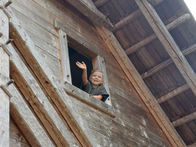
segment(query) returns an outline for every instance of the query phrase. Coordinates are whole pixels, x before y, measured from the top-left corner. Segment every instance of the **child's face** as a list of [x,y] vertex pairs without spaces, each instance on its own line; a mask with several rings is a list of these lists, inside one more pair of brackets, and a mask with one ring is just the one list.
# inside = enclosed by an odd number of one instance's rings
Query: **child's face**
[[94,86],[96,87],[103,83],[103,74],[101,72],[97,71],[93,72],[95,73],[92,73],[89,79],[93,85]]

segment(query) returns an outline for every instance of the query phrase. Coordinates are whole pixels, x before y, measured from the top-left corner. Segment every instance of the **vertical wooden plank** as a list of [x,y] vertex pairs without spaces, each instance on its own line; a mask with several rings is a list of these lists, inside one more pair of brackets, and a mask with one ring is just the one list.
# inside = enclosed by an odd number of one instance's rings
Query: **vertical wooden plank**
[[[4,147],[8,147],[9,145],[9,97],[0,87],[0,146]],[[0,50],[0,85],[4,85],[8,82],[9,76],[9,57],[1,47]]]
[[[0,87],[0,146],[5,147],[9,147],[9,97]],[[4,85],[8,82],[9,78],[9,58],[8,54],[4,51],[2,47],[0,47],[0,85]],[[2,10],[0,10],[0,44],[5,44],[9,37],[8,33],[9,31],[9,24],[7,16],[6,16]]]
[[0,27],[1,25],[0,30],[0,44],[5,44],[9,38],[9,21],[7,17],[1,9],[0,10]]
[[62,74],[61,78],[62,77],[63,82],[67,82],[72,83],[71,77],[70,64],[69,57],[68,44],[67,39],[67,35],[64,31],[60,29],[59,31],[59,35],[60,51],[60,57]]
[[[98,69],[102,71],[103,73],[104,86],[109,95],[110,95],[109,87],[107,75],[105,64],[104,58],[98,55],[97,57],[93,59],[93,67],[94,69]],[[109,105],[112,105],[111,102],[110,96],[105,102],[106,103]]]

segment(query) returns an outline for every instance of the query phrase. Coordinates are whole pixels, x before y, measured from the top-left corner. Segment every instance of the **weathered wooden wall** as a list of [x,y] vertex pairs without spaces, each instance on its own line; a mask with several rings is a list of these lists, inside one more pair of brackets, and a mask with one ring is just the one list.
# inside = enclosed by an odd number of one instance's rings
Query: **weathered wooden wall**
[[[71,112],[74,117],[89,141],[91,145],[96,146],[155,146],[168,146],[161,135],[161,133],[156,124],[150,118],[150,116],[143,106],[135,97],[134,91],[125,75],[118,64],[108,50],[104,48],[103,43],[93,27],[86,18],[82,16],[79,12],[66,3],[53,0],[14,0],[11,8],[14,13],[21,24],[21,26],[28,34],[35,45],[35,49],[40,55],[42,59],[49,67],[56,79],[60,80],[60,71],[59,59],[58,34],[54,26],[54,21],[57,20],[72,32],[87,41],[86,43],[94,44],[99,50],[91,48],[89,49],[102,56],[105,60],[107,73],[108,73],[109,86],[111,95],[112,107],[107,106],[113,110],[113,114],[115,118],[101,111],[102,107],[108,107],[100,102],[100,110],[93,107],[76,98],[70,94],[66,98],[69,103],[69,107]],[[35,93],[35,97],[37,97],[40,102],[39,107],[46,103],[42,110],[48,112],[48,120],[54,119],[50,112],[57,114],[55,110],[48,109],[53,106],[49,100],[45,100],[50,98],[42,94],[34,92],[38,89],[41,91],[44,90],[35,84],[40,83],[34,79],[30,71],[26,72],[24,68],[18,69],[22,65],[13,65],[11,71],[11,77],[15,79],[16,84],[23,96],[28,97],[29,93],[25,93],[25,89],[21,84],[24,80],[27,88],[28,86],[33,90],[26,90],[29,92]],[[63,120],[61,126],[66,132],[60,131],[61,127],[55,130],[60,137],[64,137],[69,145],[73,145],[80,144],[66,125]],[[48,125],[44,125],[42,118],[43,117],[38,115],[39,112],[33,112],[34,116],[40,121],[38,121],[53,141],[53,143],[58,144],[58,140],[55,141],[55,137],[52,137],[50,133],[50,129],[46,130]],[[12,129],[11,134],[17,133],[17,129]],[[38,101],[32,101],[30,105],[34,104],[38,105]],[[54,120],[53,124],[54,126],[59,125]],[[30,78],[24,76],[25,71]],[[21,75],[22,80],[17,80]],[[9,145],[14,146],[11,141]],[[63,134],[68,131],[68,135]],[[14,48],[10,48],[10,50],[14,50]],[[14,58],[12,62],[16,62]],[[35,89],[31,88],[35,85]],[[29,99],[25,98],[25,102]],[[39,99],[43,96],[43,99]],[[56,119],[62,119],[61,117]],[[35,109],[34,107],[30,109]]]

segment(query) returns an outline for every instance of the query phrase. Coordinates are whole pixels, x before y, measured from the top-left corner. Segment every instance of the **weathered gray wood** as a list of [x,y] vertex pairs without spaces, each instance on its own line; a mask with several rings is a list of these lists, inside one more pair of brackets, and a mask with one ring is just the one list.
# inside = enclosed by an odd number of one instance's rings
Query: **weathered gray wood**
[[[144,46],[149,43],[155,39],[156,39],[156,34],[152,34],[152,35],[139,42],[132,46],[127,49],[126,48],[126,52],[128,55],[134,52],[135,52],[140,48]],[[174,29],[174,28],[183,23],[189,19],[191,18],[190,14],[185,14],[181,16],[173,21],[167,25],[166,26],[167,29],[170,30]]]
[[0,27],[1,25],[0,30],[1,35],[0,40],[0,44],[5,44],[9,38],[9,22],[8,18],[4,12],[2,12],[4,11],[0,9]]
[[[55,20],[55,24],[54,24],[56,29],[62,29],[62,31],[63,31],[67,34],[68,42],[69,42],[71,47],[72,47],[78,51],[79,51],[78,46],[78,44],[80,44],[86,48],[90,50],[90,54],[88,51],[87,53],[91,59],[92,58],[96,57],[96,54],[98,54],[98,51],[99,49],[95,44],[91,43],[92,42],[86,39],[80,35],[79,35],[62,24],[57,20]],[[77,42],[76,44],[74,43]]]
[[9,97],[0,87],[0,146],[5,147],[3,146],[8,147],[9,147],[9,112],[10,114],[9,107],[10,107],[9,102]]
[[156,5],[164,1],[165,0],[148,0],[152,5]]
[[0,7],[5,8],[11,4],[11,0],[1,0],[0,3]]
[[196,78],[195,74],[193,70],[184,56],[177,45],[165,26],[158,15],[152,7],[147,1],[143,0],[140,1],[136,0],[136,2],[142,12],[146,18],[157,36],[161,42],[172,59],[178,69],[195,95],[196,95]]
[[[142,74],[141,75],[143,79],[144,79],[152,75],[157,72],[166,67],[170,64],[173,63],[171,58],[155,66],[151,69]],[[182,51],[183,55],[185,56],[195,51],[196,51],[196,44],[195,44],[190,47]]]
[[62,72],[61,75],[63,82],[67,82],[72,83],[71,72],[70,68],[69,55],[68,44],[67,40],[67,36],[65,32],[64,33],[61,29],[57,32],[59,32],[59,36],[60,50],[60,58],[61,68]]
[[[0,88],[0,146],[4,147],[9,147],[9,109],[10,105],[9,104],[9,96],[4,92],[2,88]],[[2,47],[0,47],[0,86],[5,86],[9,79],[9,76],[10,72],[9,67],[10,69],[9,62],[9,55],[6,53]],[[0,11],[0,33],[1,35],[0,40],[0,44],[5,44],[9,38],[9,22],[7,17],[1,9]],[[5,1],[0,1],[3,2],[7,2]]]
[[10,9],[9,8],[9,13],[11,17],[11,23],[10,27],[12,31],[11,36],[15,39],[14,41],[16,45],[17,46],[18,46],[26,61],[32,70],[33,69],[32,71],[36,76],[38,78],[41,85],[44,90],[51,99],[56,110],[61,117],[66,120],[67,123],[70,128],[81,144],[85,146],[91,146],[90,142],[89,141],[83,131],[78,124],[78,122],[77,117],[74,117],[74,113],[69,111],[70,109],[70,100],[67,98],[69,97],[66,93],[63,88],[63,85],[61,85],[51,72],[51,71],[35,49],[35,45],[34,44],[27,34],[20,25]]
[[10,111],[12,117],[17,125],[23,133],[25,137],[32,147],[33,146],[47,146],[52,147],[55,145],[51,141],[44,129],[40,124],[38,119],[34,115],[25,101],[13,83],[7,87],[6,88],[8,92],[12,95],[10,102],[11,102]]
[[173,127],[177,127],[181,125],[196,119],[196,112],[194,112],[181,118],[177,120],[172,122],[172,124],[175,126]]
[[67,93],[77,99],[93,108],[97,109],[97,110],[110,116],[112,117],[116,116],[114,114],[113,108],[110,106],[90,96],[85,92],[79,89],[68,83],[65,83],[65,84],[64,88]]
[[[11,65],[14,64],[11,75],[13,79],[15,79],[16,85],[17,83],[18,88],[22,88],[23,89],[19,89],[23,92],[23,95],[27,97],[27,96],[24,91],[28,91],[27,87],[26,90],[21,87],[19,87],[23,84],[19,84],[20,81],[25,85],[30,88],[32,94],[28,96],[29,97],[35,96],[33,100],[29,99],[26,100],[30,103],[31,106],[33,104],[32,108],[35,109],[40,109],[38,110],[34,110],[41,114],[37,114],[38,117],[43,117],[44,116],[46,120],[44,120],[41,118],[40,119],[44,125],[43,125],[52,137],[50,138],[55,138],[51,134],[51,133],[55,135],[55,137],[59,138],[58,140],[61,140],[62,145],[67,145],[72,146],[73,144],[77,144],[72,135],[63,123],[64,123],[58,115],[58,114],[53,107],[51,103],[48,99],[43,92],[41,88],[38,84],[36,80],[25,65],[25,64],[17,53],[12,45],[8,45],[7,48],[11,54]],[[42,107],[38,107],[41,103]],[[48,128],[53,128],[52,131]],[[21,77],[19,81],[18,83],[18,81],[19,77]],[[20,73],[17,71],[19,69]],[[47,121],[51,122],[49,123],[49,125]],[[63,140],[65,139],[66,140],[66,142]],[[17,69],[13,69],[16,67]],[[44,109],[41,108],[43,107]],[[64,138],[64,139],[63,139],[60,138]]]
[[27,140],[22,133],[19,128],[14,121],[12,117],[10,117],[10,143],[9,141],[10,147],[22,147],[20,146],[25,147],[30,147],[30,145]]
[[104,5],[105,3],[109,1],[110,0],[97,0],[95,3],[96,7],[100,7]]
[[128,78],[133,85],[138,95],[141,99],[152,115],[168,140],[173,146],[183,146],[184,144],[183,142],[169,121],[167,117],[164,113],[155,99],[155,98],[149,90],[140,76],[133,65],[128,58],[126,54],[117,40],[113,34],[107,30],[103,28],[98,28],[97,26],[97,31],[104,41],[105,42],[105,46],[109,49],[116,59],[125,73]]
[[72,5],[84,15],[88,18],[89,18],[90,21],[97,25],[102,25],[111,30],[113,27],[109,20],[98,10],[97,9],[94,5],[92,1],[86,0],[65,0]]
[[127,24],[133,19],[140,15],[141,15],[141,11],[139,10],[137,10],[133,12],[124,18],[122,19],[114,25],[114,27],[113,32],[114,32],[119,29],[123,27],[123,26]]
[[189,89],[189,86],[186,84],[182,86],[178,88],[177,88],[165,95],[157,99],[159,100],[156,100],[160,103],[162,103],[168,100],[181,93]]
[[[114,25],[114,29],[113,30],[114,32],[120,28],[121,28],[125,25],[127,24],[133,19],[142,14],[140,10],[139,9],[135,11],[130,14],[124,18],[122,19]],[[149,0],[151,1],[153,5],[157,5],[163,1],[164,0]],[[95,5],[97,1],[98,2],[97,0],[95,3]]]

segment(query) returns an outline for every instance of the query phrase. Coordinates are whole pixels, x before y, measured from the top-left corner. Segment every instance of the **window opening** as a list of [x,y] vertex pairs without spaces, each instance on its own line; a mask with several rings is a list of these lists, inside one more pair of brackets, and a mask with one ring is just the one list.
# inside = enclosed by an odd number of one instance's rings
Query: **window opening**
[[69,46],[68,45],[69,54],[70,68],[71,70],[72,84],[77,87],[81,89],[82,87],[82,70],[76,66],[76,62],[78,61],[80,62],[84,61],[87,67],[87,74],[89,78],[91,72],[93,68],[91,59],[90,59],[87,57],[78,52]]

